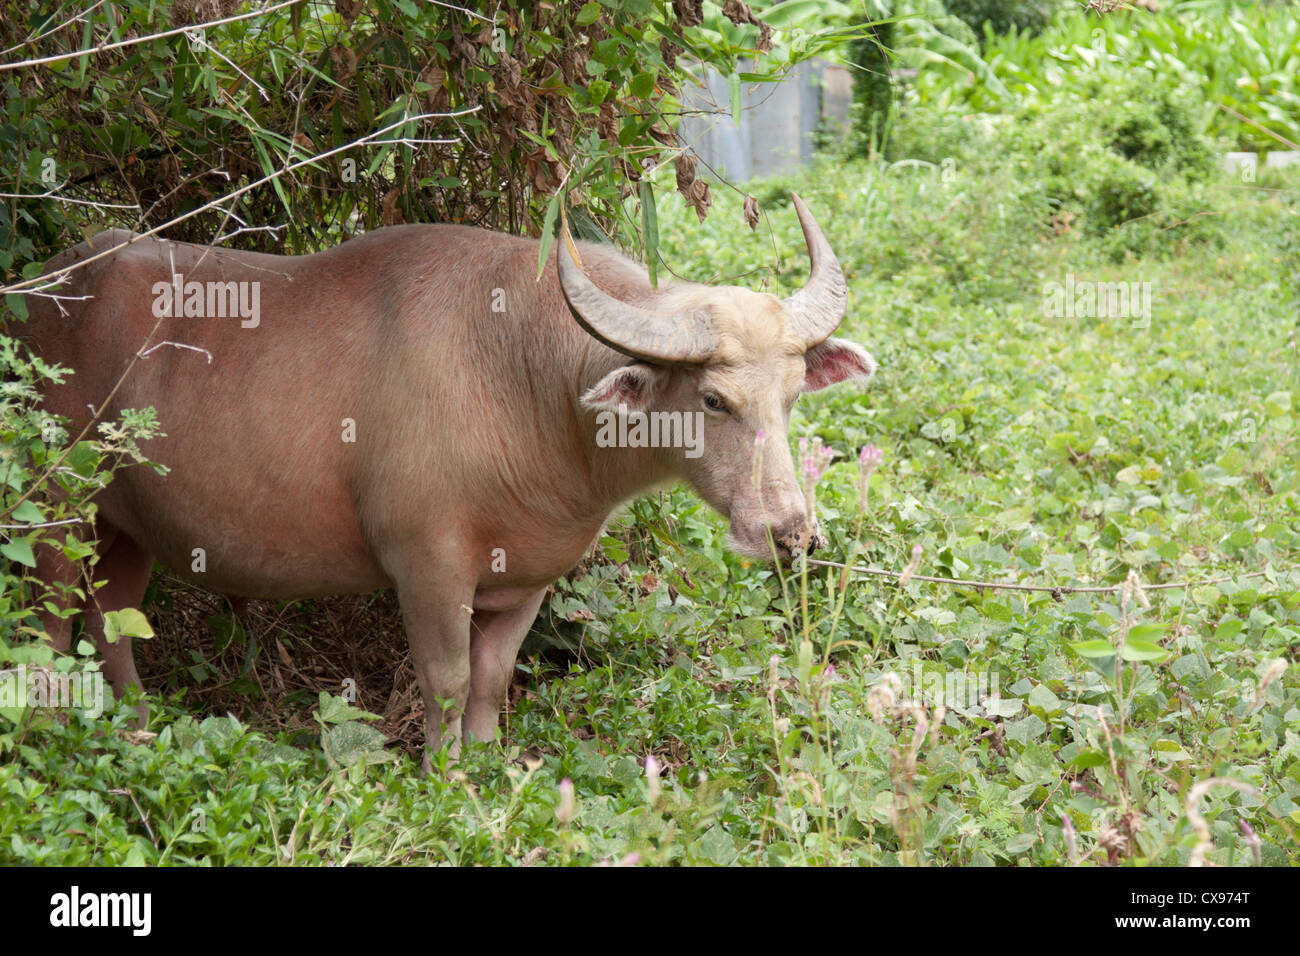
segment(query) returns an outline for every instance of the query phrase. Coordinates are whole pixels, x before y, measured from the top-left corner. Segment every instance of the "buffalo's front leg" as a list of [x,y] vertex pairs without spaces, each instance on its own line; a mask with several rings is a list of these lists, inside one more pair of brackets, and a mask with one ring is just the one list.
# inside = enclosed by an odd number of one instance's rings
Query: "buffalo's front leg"
[[513,672],[518,649],[536,617],[538,609],[547,589],[543,588],[515,608],[501,611],[479,611],[474,614],[471,624],[471,687],[464,726],[465,740],[491,741],[494,737]]

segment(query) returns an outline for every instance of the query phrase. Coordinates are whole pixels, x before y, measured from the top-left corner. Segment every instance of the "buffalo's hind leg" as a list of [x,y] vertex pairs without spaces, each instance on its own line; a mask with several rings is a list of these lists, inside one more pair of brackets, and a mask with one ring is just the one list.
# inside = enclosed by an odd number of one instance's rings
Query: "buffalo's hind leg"
[[71,608],[80,610],[84,602],[70,590],[78,584],[79,572],[77,563],[67,558],[59,547],[43,544],[37,547],[35,555],[36,565],[36,576],[45,587],[45,593],[35,595],[40,604],[37,616],[56,650],[63,653],[70,651],[74,617],[56,614],[44,608],[48,604],[64,612]]
[[126,535],[114,529],[104,528],[101,537],[100,559],[91,570],[95,583],[106,582],[94,590],[87,600],[85,622],[88,636],[93,637],[103,660],[104,671],[117,697],[121,698],[127,687],[141,687],[133,656],[131,637],[119,636],[115,643],[109,644],[104,635],[104,614],[130,607],[139,607],[148,584],[153,563],[153,557]]
[[[152,557],[127,536],[101,521],[96,526],[98,561],[90,567],[90,587],[82,580],[79,585],[88,592],[84,600],[79,600],[62,585],[73,586],[79,583],[80,568],[57,548],[45,545],[36,550],[37,575],[50,590],[43,600],[62,610],[75,606],[82,610],[86,638],[94,641],[101,655],[104,672],[119,699],[129,686],[140,687],[140,682],[133,658],[131,637],[121,637],[113,644],[108,643],[104,634],[104,613],[130,607],[138,607],[144,595],[152,567]],[[65,653],[71,649],[73,618],[57,615],[41,609],[38,615],[56,650]],[[140,708],[140,722],[144,722],[145,710]]]
[[464,726],[465,740],[493,741],[513,673],[518,650],[534,621],[547,589],[543,588],[515,608],[501,611],[475,612],[471,624],[471,686]]

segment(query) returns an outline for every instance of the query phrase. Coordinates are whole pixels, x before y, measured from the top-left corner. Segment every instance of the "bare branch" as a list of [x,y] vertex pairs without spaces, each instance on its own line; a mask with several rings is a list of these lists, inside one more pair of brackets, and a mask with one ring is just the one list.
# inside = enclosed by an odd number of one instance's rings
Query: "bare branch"
[[78,523],[88,523],[87,519],[83,518],[71,518],[56,521],[36,523],[8,524],[0,524],[0,529],[18,529],[22,530],[38,528],[45,528]]
[[0,193],[0,198],[15,199],[52,199],[56,201],[102,209],[139,209],[139,204],[115,204],[75,199],[58,195],[55,189],[42,194],[22,194]]
[[133,37],[113,43],[104,44],[88,49],[51,56],[0,64],[0,71],[17,69],[52,63],[135,45],[166,37],[189,32],[227,23],[258,17],[277,10],[304,2],[304,0],[284,0],[282,2],[263,9],[204,23],[181,27],[141,37]]
[[[1115,594],[1122,592],[1126,585],[1102,586],[1065,586],[1033,585],[919,575],[914,573],[909,580],[981,589],[1008,590],[1049,593],[1056,597],[1067,594],[1082,593]],[[1143,591],[1185,589],[1197,586],[1222,583],[1267,575],[1270,571],[1258,571],[1231,577],[1224,577],[1201,582],[1187,581],[1143,585]],[[842,563],[815,559],[805,559],[807,565],[836,568],[865,575],[900,579],[904,572],[847,565]],[[1300,564],[1274,570],[1288,571],[1300,569]]]
[[429,2],[442,7],[460,12],[477,19],[495,25],[495,20],[487,17],[463,7],[458,6],[439,0],[429,0]]
[[148,357],[152,352],[164,346],[170,346],[182,349],[190,350],[204,354],[207,359],[207,363],[211,364],[212,360],[212,356],[209,350],[200,347],[168,340],[160,342],[147,349],[137,353],[139,358],[143,359]]
[[0,293],[19,292],[35,286],[48,289],[50,283],[76,270],[195,216],[220,207],[224,204],[287,173],[370,142],[376,138],[413,121],[459,117],[477,112],[482,106],[477,106],[449,113],[431,113],[405,117],[391,124],[348,143],[289,165],[175,218],[141,233],[135,234],[129,239],[50,274],[22,281],[0,289]]

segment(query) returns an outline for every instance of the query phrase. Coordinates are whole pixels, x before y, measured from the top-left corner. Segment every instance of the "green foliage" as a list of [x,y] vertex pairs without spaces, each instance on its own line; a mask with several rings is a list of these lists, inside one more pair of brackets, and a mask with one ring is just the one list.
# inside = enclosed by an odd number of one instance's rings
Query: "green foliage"
[[[1103,123],[1103,142],[1125,158],[1158,172],[1177,172],[1193,178],[1203,177],[1214,167],[1214,156],[1199,129],[1198,117],[1203,114],[1199,104],[1180,103],[1173,92],[1157,89],[1152,91],[1145,84],[1136,87],[1129,85],[1124,91],[1127,97],[1117,103],[1114,113],[1106,116]],[[1112,92],[1111,101],[1119,100]]]
[[[1300,11],[1292,4],[1189,2],[1164,3],[1158,15],[1127,7],[1103,16],[1066,6],[1042,33],[1013,32],[987,35],[982,55],[992,74],[1026,107],[1052,108],[1076,96],[1080,110],[1095,109],[1096,89],[1131,84],[1154,89],[1193,93],[1208,106],[1191,120],[1193,131],[1224,140],[1229,149],[1291,149],[1300,139]],[[964,110],[1000,109],[1006,98],[983,78],[947,71],[925,71],[918,79],[915,94],[919,101]]]
[[[1206,138],[1198,132],[1194,118],[1202,115],[1201,104],[1192,94],[1180,95],[1133,80],[1108,88],[1099,83],[1088,84],[1079,98],[1068,92],[1049,104],[1033,102],[998,116],[961,116],[939,106],[915,104],[897,129],[890,156],[936,166],[976,168],[999,182],[1001,204],[1012,200],[1038,209],[1032,228],[1104,237],[1115,259],[1131,255],[1166,256],[1191,241],[1214,245],[1222,240],[1215,218],[1202,216],[1215,160]],[[1016,179],[1003,183],[1005,169],[1014,169]],[[1106,109],[1089,108],[1084,104],[1104,101]],[[1178,243],[1169,243],[1171,229]]]
[[1037,33],[1046,27],[1055,12],[1062,9],[1063,4],[1052,0],[943,0],[948,12],[961,19],[979,36],[983,36],[985,24],[993,34],[1005,34],[1015,30]]
[[863,6],[874,19],[863,27],[863,33],[848,44],[843,59],[855,72],[855,92],[850,117],[850,133],[845,142],[847,154],[871,157],[881,152],[892,156],[892,136],[897,117],[897,100],[902,84],[893,74],[924,72],[949,78],[977,77],[991,96],[1002,99],[1010,95],[977,51],[976,34],[957,17],[949,15],[940,0],[869,0]]
[[863,155],[871,155],[882,141],[894,111],[895,91],[890,72],[893,67],[888,53],[894,44],[896,23],[887,21],[873,28],[870,34],[849,44],[845,59],[859,68],[854,75],[854,93],[851,120],[850,152]]
[[[0,264],[9,276],[80,238],[81,228],[167,226],[171,240],[202,241],[233,233],[227,244],[273,252],[307,252],[330,245],[362,229],[406,221],[466,222],[536,236],[561,185],[606,232],[634,241],[640,230],[623,205],[646,169],[673,160],[680,150],[671,125],[679,108],[678,93],[705,64],[751,82],[769,79],[825,46],[828,38],[801,32],[797,41],[760,23],[732,22],[716,5],[643,0],[625,3],[500,3],[488,17],[445,4],[379,0],[370,3],[300,4],[259,16],[87,55],[76,50],[196,24],[203,16],[234,13],[241,4],[224,0],[208,4],[132,2],[86,13],[75,28],[56,29],[63,13],[36,11],[21,1],[1,5],[0,44],[29,56],[68,56],[53,63],[0,73],[6,104],[0,144],[0,182],[11,197],[0,204]],[[239,200],[173,223],[229,191],[253,185]],[[685,170],[678,183],[706,211],[706,200]],[[115,204],[113,208],[64,205],[76,201]]]
[[[87,594],[79,581],[45,585],[34,574],[39,553],[46,548],[77,562],[92,558],[95,549],[87,529],[94,516],[93,496],[109,481],[115,468],[142,462],[138,442],[159,434],[153,413],[128,410],[118,422],[100,422],[95,429],[71,436],[62,422],[41,409],[38,386],[43,380],[62,382],[69,371],[45,364],[9,337],[0,335],[0,464],[3,468],[0,490],[0,596],[0,671],[11,664],[52,665],[50,646],[32,641],[46,632],[36,612],[41,610],[57,618],[69,616],[57,600],[69,593],[80,600]],[[109,620],[109,628],[120,627],[123,634],[149,627],[137,610]],[[0,724],[23,716],[26,699],[13,708],[0,708]],[[67,659],[57,665],[63,673],[82,664]]]

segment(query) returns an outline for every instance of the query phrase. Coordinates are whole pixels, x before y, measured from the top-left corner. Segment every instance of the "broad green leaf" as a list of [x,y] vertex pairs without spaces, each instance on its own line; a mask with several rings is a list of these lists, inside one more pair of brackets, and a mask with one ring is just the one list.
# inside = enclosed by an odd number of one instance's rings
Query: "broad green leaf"
[[1157,622],[1146,622],[1134,626],[1130,628],[1126,636],[1127,640],[1149,640],[1167,632],[1169,625]]
[[1120,657],[1127,661],[1150,661],[1163,660],[1168,656],[1168,652],[1162,647],[1149,641],[1129,638],[1120,648]]
[[0,545],[0,554],[12,561],[32,568],[36,567],[32,546],[26,538],[15,538]]
[[1070,643],[1071,648],[1081,656],[1089,658],[1099,658],[1113,655],[1117,652],[1115,646],[1107,640],[1097,639],[1087,641]]
[[643,178],[639,184],[639,192],[641,201],[644,239],[646,251],[646,260],[651,286],[657,289],[657,273],[659,238],[657,214],[652,186],[648,179]]
[[542,274],[554,236],[556,218],[560,208],[561,193],[556,193],[549,201],[546,210],[540,238],[540,243],[538,263],[538,277]]
[[655,83],[655,74],[649,71],[645,71],[637,75],[631,82],[629,87],[632,95],[641,98],[649,98],[653,92]]
[[23,501],[11,514],[11,518],[14,522],[29,523],[39,523],[43,521],[44,517],[39,507],[32,500]]
[[1085,769],[1093,767],[1105,765],[1108,761],[1108,757],[1100,751],[1095,749],[1087,749],[1079,752],[1071,762],[1070,766],[1080,769]]
[[1244,622],[1237,618],[1234,617],[1222,619],[1216,629],[1213,636],[1216,641],[1223,641],[1230,640],[1238,635],[1244,629]]
[[119,637],[141,638],[146,639],[154,637],[154,633],[144,614],[136,608],[125,608],[120,610],[104,612],[104,632],[109,643],[115,643]]
[[29,314],[27,308],[26,299],[25,295],[18,293],[6,293],[5,298],[6,305],[13,314],[21,321],[27,321]]

